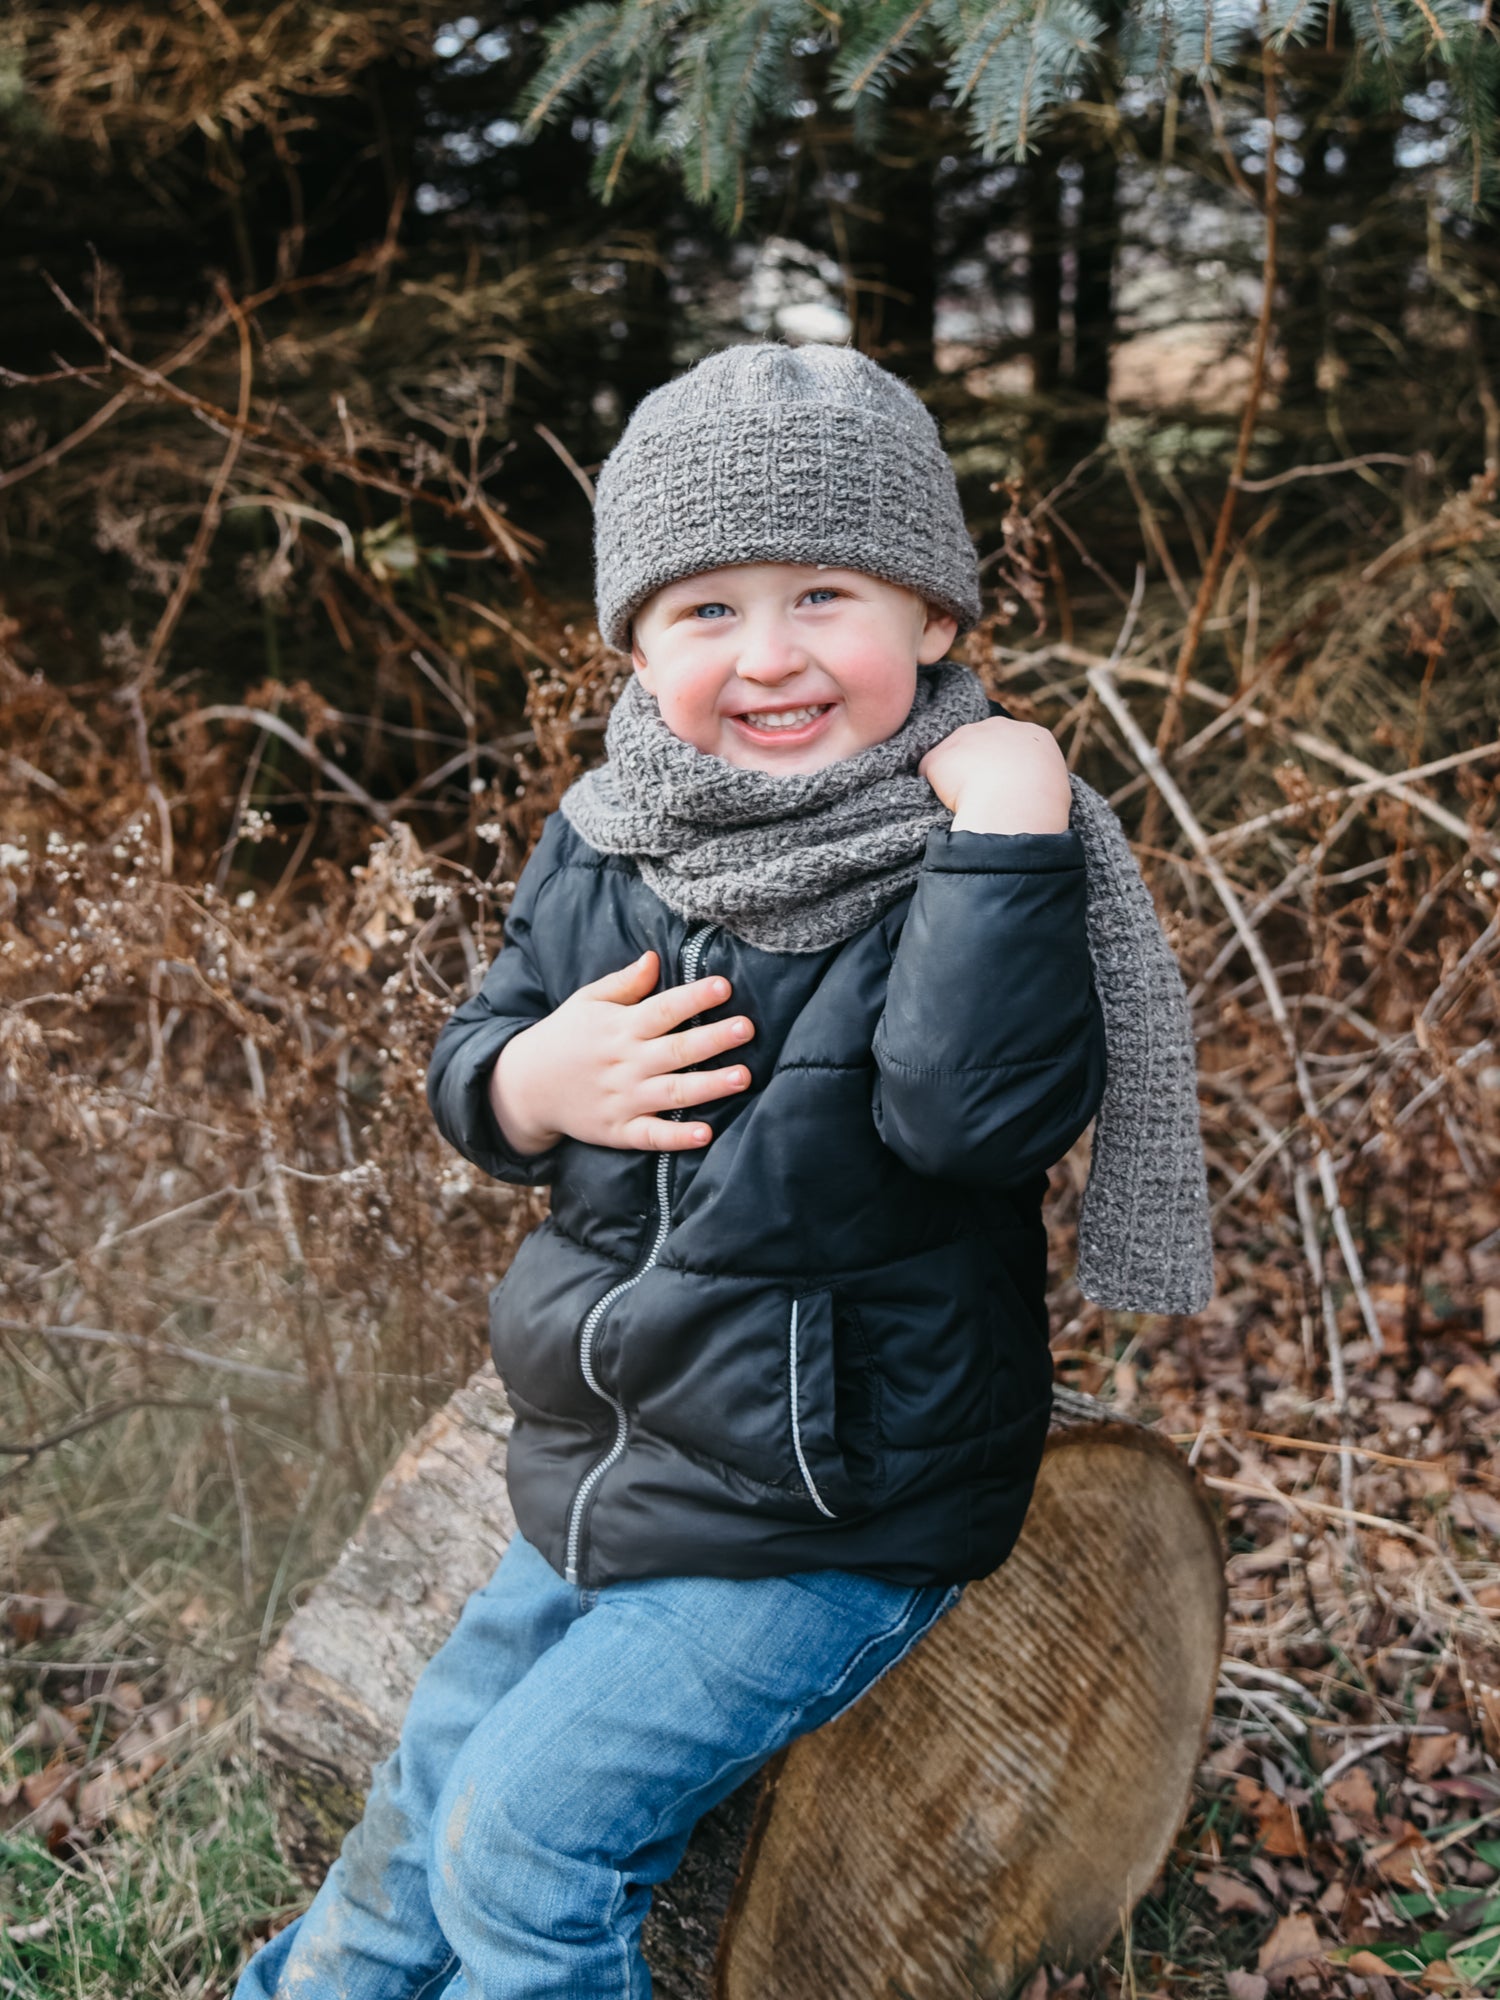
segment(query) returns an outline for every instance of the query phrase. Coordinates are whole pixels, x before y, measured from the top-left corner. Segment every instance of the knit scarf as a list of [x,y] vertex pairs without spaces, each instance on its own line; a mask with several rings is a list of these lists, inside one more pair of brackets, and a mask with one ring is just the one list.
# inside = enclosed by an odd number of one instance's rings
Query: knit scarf
[[[953,731],[990,713],[988,698],[972,670],[949,660],[919,672],[912,710],[895,735],[811,773],[784,775],[736,766],[675,736],[637,676],[626,682],[605,729],[606,761],[568,787],[559,809],[597,851],[631,857],[654,894],[685,919],[714,922],[752,946],[775,952],[818,951],[858,933],[916,885],[928,833],[953,817],[916,767],[923,756]],[[1205,1162],[1199,1125],[1193,1028],[1181,974],[1117,815],[1099,793],[1073,774],[1069,825],[1079,834],[1086,858],[1086,933],[1106,1031],[1107,1075],[1079,1212],[1077,1280],[1083,1295],[1111,1309],[1159,1313],[1197,1312],[1212,1294],[1213,1274]]]

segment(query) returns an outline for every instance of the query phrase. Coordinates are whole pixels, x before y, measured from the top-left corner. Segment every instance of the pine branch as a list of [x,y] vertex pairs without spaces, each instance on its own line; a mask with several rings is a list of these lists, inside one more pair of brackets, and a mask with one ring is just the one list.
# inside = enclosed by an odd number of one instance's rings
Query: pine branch
[[530,135],[557,113],[603,66],[618,25],[619,9],[607,0],[588,0],[586,4],[570,10],[559,22],[545,31],[549,57],[514,107],[524,113],[523,132]]
[[[614,196],[627,160],[655,158],[674,164],[690,197],[738,229],[744,213],[747,158],[758,132],[798,119],[799,56],[833,45],[828,101],[851,116],[853,143],[868,150],[879,139],[890,89],[923,53],[940,64],[981,159],[1027,155],[1040,120],[1058,103],[1078,95],[1106,59],[1116,75],[1167,84],[1189,74],[1206,87],[1259,45],[1272,52],[1314,37],[1332,17],[1333,0],[1124,0],[1107,58],[1102,0],[729,0],[584,0],[544,30],[547,57],[518,103],[528,135],[592,92],[607,130],[590,182],[606,203]],[[1454,158],[1462,161],[1456,205],[1479,212],[1494,198],[1500,101],[1500,51],[1486,17],[1474,18],[1468,0],[1345,0],[1352,41],[1346,80],[1347,101],[1392,106],[1435,74],[1443,77],[1457,113]],[[664,94],[671,104],[659,120],[654,107]]]
[[849,39],[840,60],[833,66],[833,80],[841,87],[834,103],[841,108],[850,108],[866,90],[883,96],[898,70],[898,58],[906,52],[933,9],[933,0],[879,0],[859,33]]

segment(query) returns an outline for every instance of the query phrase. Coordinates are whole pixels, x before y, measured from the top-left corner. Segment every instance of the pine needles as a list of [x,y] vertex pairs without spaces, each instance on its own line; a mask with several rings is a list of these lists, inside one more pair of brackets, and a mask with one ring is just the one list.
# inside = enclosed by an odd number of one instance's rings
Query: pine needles
[[1115,97],[1128,83],[1171,96],[1185,79],[1211,84],[1264,48],[1280,53],[1342,28],[1350,86],[1393,97],[1435,81],[1448,95],[1454,114],[1451,199],[1461,211],[1484,211],[1493,195],[1500,51],[1493,23],[1455,0],[1347,0],[1336,22],[1327,0],[1135,0],[1122,8],[1089,0],[849,0],[836,8],[792,0],[626,0],[616,5],[587,0],[544,28],[548,55],[519,101],[530,132],[574,106],[595,109],[602,123],[590,184],[603,200],[612,200],[629,163],[676,163],[687,193],[733,230],[745,219],[745,166],[753,133],[794,127],[813,103],[854,114],[853,134],[868,147],[880,138],[885,104],[898,80],[919,64],[935,65],[945,93],[933,105],[961,113],[968,140],[982,160],[1023,159],[1035,150],[1051,116],[1090,93]]

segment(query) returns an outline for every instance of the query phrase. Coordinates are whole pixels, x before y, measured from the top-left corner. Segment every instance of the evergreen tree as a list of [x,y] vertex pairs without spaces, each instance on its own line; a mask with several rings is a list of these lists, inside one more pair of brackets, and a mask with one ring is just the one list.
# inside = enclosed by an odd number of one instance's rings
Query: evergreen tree
[[[1059,107],[1129,76],[1164,90],[1182,76],[1209,79],[1262,44],[1279,51],[1336,34],[1328,0],[1131,0],[1121,12],[1110,0],[684,0],[581,0],[544,27],[547,56],[516,105],[531,133],[579,103],[594,106],[602,123],[591,183],[601,200],[611,201],[632,163],[673,163],[693,200],[712,206],[726,228],[741,228],[750,199],[744,162],[752,133],[794,125],[821,107],[851,114],[856,138],[868,147],[878,135],[897,82],[920,64],[937,64],[944,84],[933,105],[959,114],[981,159],[1028,158]],[[1340,26],[1353,87],[1392,95],[1436,81],[1449,99],[1455,208],[1486,212],[1495,194],[1500,47],[1489,13],[1456,0],[1345,0]]]

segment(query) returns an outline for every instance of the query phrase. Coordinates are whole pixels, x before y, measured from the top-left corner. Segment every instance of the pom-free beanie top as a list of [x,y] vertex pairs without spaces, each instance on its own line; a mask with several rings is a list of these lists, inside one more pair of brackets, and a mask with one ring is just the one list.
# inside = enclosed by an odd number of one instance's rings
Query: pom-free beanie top
[[909,386],[855,349],[819,343],[794,348],[766,343],[725,348],[642,399],[598,475],[595,508],[595,559],[599,629],[607,644],[626,651],[631,617],[656,590],[681,578],[728,565],[763,560],[853,567],[910,588],[954,616],[962,632],[974,624],[981,612],[977,558],[963,518],[955,475],[931,415]]

